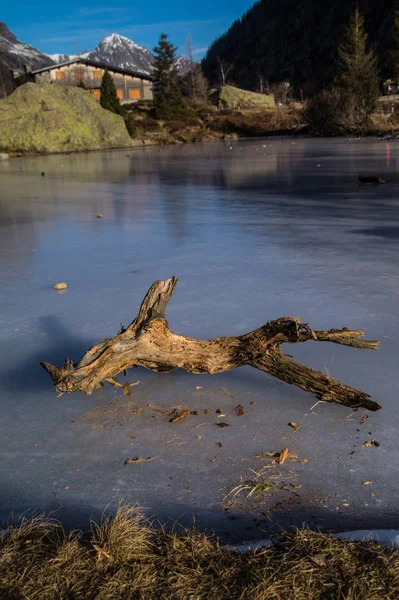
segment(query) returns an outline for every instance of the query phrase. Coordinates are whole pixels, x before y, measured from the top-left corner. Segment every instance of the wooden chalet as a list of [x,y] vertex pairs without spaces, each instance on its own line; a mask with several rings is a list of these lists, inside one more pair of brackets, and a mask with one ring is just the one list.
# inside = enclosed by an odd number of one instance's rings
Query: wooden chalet
[[101,93],[100,90],[102,78],[104,71],[108,70],[113,79],[117,91],[117,95],[121,103],[130,103],[142,100],[153,100],[153,81],[150,75],[126,69],[111,66],[86,59],[78,56],[77,58],[63,63],[52,65],[33,71],[23,76],[25,81],[29,80],[39,83],[49,83],[57,85],[67,85],[77,86],[82,83],[86,89],[90,91],[94,98],[99,102]]

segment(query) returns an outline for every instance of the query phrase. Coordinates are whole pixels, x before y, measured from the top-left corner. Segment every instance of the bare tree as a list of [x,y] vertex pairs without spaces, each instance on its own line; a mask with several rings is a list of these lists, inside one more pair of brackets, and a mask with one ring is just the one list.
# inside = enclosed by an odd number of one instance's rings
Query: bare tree
[[195,83],[197,98],[206,104],[209,100],[209,86],[208,81],[204,75],[200,64],[197,64],[195,72]]
[[229,73],[232,69],[233,67],[233,63],[229,64],[225,61],[220,58],[220,56],[217,56],[217,60],[219,65],[220,70],[221,82],[222,86],[226,86],[227,77]]
[[203,73],[201,65],[194,60],[194,54],[191,34],[189,34],[186,40],[185,49],[185,56],[188,63],[184,75],[181,80],[182,89],[184,94],[188,97],[195,103],[201,102],[206,103],[208,102],[208,82]]
[[192,41],[192,37],[190,33],[186,38],[185,51],[186,57],[189,62],[189,71],[188,73],[191,90],[191,98],[196,101],[196,87],[195,83],[194,64],[193,56]]

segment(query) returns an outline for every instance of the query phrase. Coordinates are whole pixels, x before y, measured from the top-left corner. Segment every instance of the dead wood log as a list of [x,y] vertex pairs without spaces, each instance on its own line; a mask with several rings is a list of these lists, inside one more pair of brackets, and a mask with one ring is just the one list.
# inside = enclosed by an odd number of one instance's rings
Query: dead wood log
[[228,371],[241,366],[250,365],[312,394],[322,401],[333,402],[354,408],[362,407],[374,411],[382,408],[369,395],[341,383],[323,373],[289,359],[281,350],[282,343],[299,343],[311,340],[333,343],[365,349],[377,349],[380,342],[360,340],[365,332],[351,330],[347,328],[324,331],[314,331],[296,317],[284,317],[267,323],[254,331],[238,337],[226,337],[203,341],[178,335],[170,331],[165,315],[167,305],[177,285],[177,278],[173,277],[167,280],[154,282],[144,298],[137,317],[126,330],[114,337],[106,339],[87,351],[77,365],[67,358],[63,368],[44,362],[40,363],[51,376],[59,393],[81,391],[89,395],[104,385],[104,381],[110,380],[123,371],[134,366],[141,366],[154,371],[168,372],[177,367],[198,374],[213,374]]

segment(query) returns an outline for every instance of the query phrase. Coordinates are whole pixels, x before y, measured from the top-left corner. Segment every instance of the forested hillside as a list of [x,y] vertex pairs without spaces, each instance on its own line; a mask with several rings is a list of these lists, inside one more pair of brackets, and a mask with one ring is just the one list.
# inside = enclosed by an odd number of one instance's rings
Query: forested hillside
[[334,81],[336,71],[337,47],[342,41],[350,18],[357,4],[364,16],[370,44],[376,50],[381,78],[388,78],[392,73],[390,54],[394,44],[394,13],[399,7],[399,0],[334,0],[328,3],[317,0],[260,0],[222,36],[211,45],[203,61],[203,68],[206,75],[214,84],[221,81],[221,65],[227,75],[226,81],[247,89],[259,89],[261,78],[270,83],[289,81],[299,94],[300,87],[306,95],[329,85]]

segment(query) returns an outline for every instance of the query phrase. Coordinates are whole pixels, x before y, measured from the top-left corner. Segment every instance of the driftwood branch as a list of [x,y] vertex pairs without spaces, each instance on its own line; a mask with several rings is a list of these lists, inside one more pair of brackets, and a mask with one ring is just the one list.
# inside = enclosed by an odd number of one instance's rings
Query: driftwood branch
[[67,358],[64,367],[57,367],[45,362],[41,363],[51,376],[59,393],[80,391],[89,395],[104,385],[104,381],[116,382],[113,378],[123,371],[134,366],[141,366],[154,371],[168,372],[175,368],[180,368],[197,374],[225,372],[244,365],[250,365],[298,387],[316,396],[319,400],[336,403],[355,408],[361,407],[374,411],[382,408],[369,395],[341,383],[323,373],[289,359],[281,350],[282,343],[299,343],[309,341],[328,342],[365,349],[378,349],[379,342],[361,340],[365,332],[351,330],[347,328],[324,331],[314,331],[296,317],[284,317],[267,323],[263,326],[243,336],[217,338],[207,341],[203,341],[174,334],[169,328],[165,315],[167,305],[177,285],[177,279],[173,277],[167,280],[154,282],[144,298],[137,317],[126,330],[114,337],[105,340],[88,350],[77,365]]

